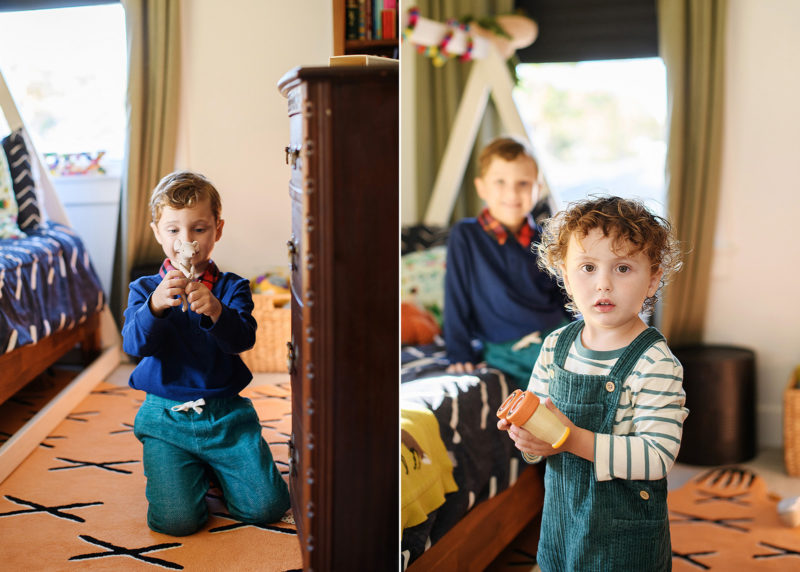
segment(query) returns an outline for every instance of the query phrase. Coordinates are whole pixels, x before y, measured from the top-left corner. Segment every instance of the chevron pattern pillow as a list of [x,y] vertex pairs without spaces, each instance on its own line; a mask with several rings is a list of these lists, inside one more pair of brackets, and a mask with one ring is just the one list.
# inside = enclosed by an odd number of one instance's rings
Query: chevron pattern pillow
[[3,139],[2,143],[8,162],[11,174],[13,187],[18,207],[18,217],[17,221],[20,229],[25,232],[35,231],[41,223],[41,215],[32,174],[30,157],[22,132],[18,129]]
[[6,158],[4,153],[0,153],[0,239],[11,238],[13,239],[26,237],[20,230],[17,223],[17,218],[18,210],[12,184],[11,177]]

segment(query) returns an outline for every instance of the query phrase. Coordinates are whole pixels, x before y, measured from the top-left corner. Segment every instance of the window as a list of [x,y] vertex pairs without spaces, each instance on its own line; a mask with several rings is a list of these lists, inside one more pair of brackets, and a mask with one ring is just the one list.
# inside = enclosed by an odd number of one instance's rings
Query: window
[[[127,75],[126,33],[123,7],[119,2],[105,5],[7,12],[0,12],[0,65],[37,149],[42,153],[71,154],[87,153],[94,158],[100,151],[105,153],[100,163],[111,174],[118,174],[124,153],[125,135],[125,106]],[[0,125],[6,129],[5,120],[0,113]]]
[[666,193],[664,177],[666,150],[666,71],[661,58],[643,58],[570,63],[521,64],[516,67],[520,81],[514,92],[514,97],[525,122],[544,175],[561,208],[571,201],[595,193],[640,198],[656,213],[663,215],[666,210]]

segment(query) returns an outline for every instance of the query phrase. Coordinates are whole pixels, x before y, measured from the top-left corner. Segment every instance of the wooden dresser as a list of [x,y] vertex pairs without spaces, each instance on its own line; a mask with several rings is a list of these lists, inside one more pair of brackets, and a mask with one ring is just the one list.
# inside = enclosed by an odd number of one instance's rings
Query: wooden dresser
[[290,459],[290,491],[303,554],[304,569],[318,571],[397,570],[399,561],[399,449],[398,396],[399,372],[398,74],[396,69],[366,67],[362,68],[295,68],[279,81],[279,89],[288,101],[290,136],[286,152],[292,202],[292,233],[288,245],[292,278],[292,339],[288,347],[292,392],[292,429]]

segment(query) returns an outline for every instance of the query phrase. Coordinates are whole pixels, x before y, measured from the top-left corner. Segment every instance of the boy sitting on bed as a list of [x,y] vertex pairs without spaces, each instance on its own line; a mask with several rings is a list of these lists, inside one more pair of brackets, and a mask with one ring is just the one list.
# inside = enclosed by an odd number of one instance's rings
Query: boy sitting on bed
[[[217,190],[204,176],[189,172],[177,172],[162,178],[151,196],[152,230],[166,257],[158,274],[140,278],[132,283],[122,331],[124,352],[143,358],[131,374],[130,386],[148,393],[136,416],[134,432],[143,445],[143,459],[148,503],[148,526],[154,531],[177,536],[192,534],[203,526],[209,516],[205,498],[209,486],[207,467],[211,469],[222,491],[230,515],[245,523],[277,522],[289,507],[288,488],[274,462],[251,401],[238,395],[253,377],[238,355],[255,344],[256,321],[252,316],[253,303],[248,280],[220,270],[210,256],[217,241],[221,238],[224,221],[220,218],[221,202]],[[191,259],[197,279],[191,282],[177,268],[176,238],[184,242],[197,242],[197,252]],[[190,309],[181,312],[182,294],[186,296]]]
[[539,195],[539,168],[531,150],[523,143],[511,137],[500,137],[488,144],[479,155],[479,175],[475,180],[476,191],[486,205],[478,217],[462,219],[453,226],[448,239],[444,310],[444,334],[450,373],[471,373],[480,362],[500,370],[517,387],[526,387],[542,341],[549,332],[567,323],[570,317],[564,308],[563,296],[556,282],[538,268],[537,255],[531,247],[541,231],[530,213]]

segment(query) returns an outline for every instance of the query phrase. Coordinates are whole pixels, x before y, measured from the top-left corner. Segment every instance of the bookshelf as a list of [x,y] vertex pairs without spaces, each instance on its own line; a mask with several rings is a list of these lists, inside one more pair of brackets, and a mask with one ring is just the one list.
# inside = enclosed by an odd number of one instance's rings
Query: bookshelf
[[[367,54],[398,58],[399,17],[398,2],[389,0],[333,0],[333,55]],[[367,24],[366,12],[386,6],[390,11],[394,4],[394,29],[392,38],[384,39],[382,30],[377,31],[375,26]],[[348,9],[357,10],[353,14],[364,14],[363,24],[361,34],[354,30],[351,36],[360,34],[359,38],[348,38]],[[382,36],[377,39],[372,36]]]

